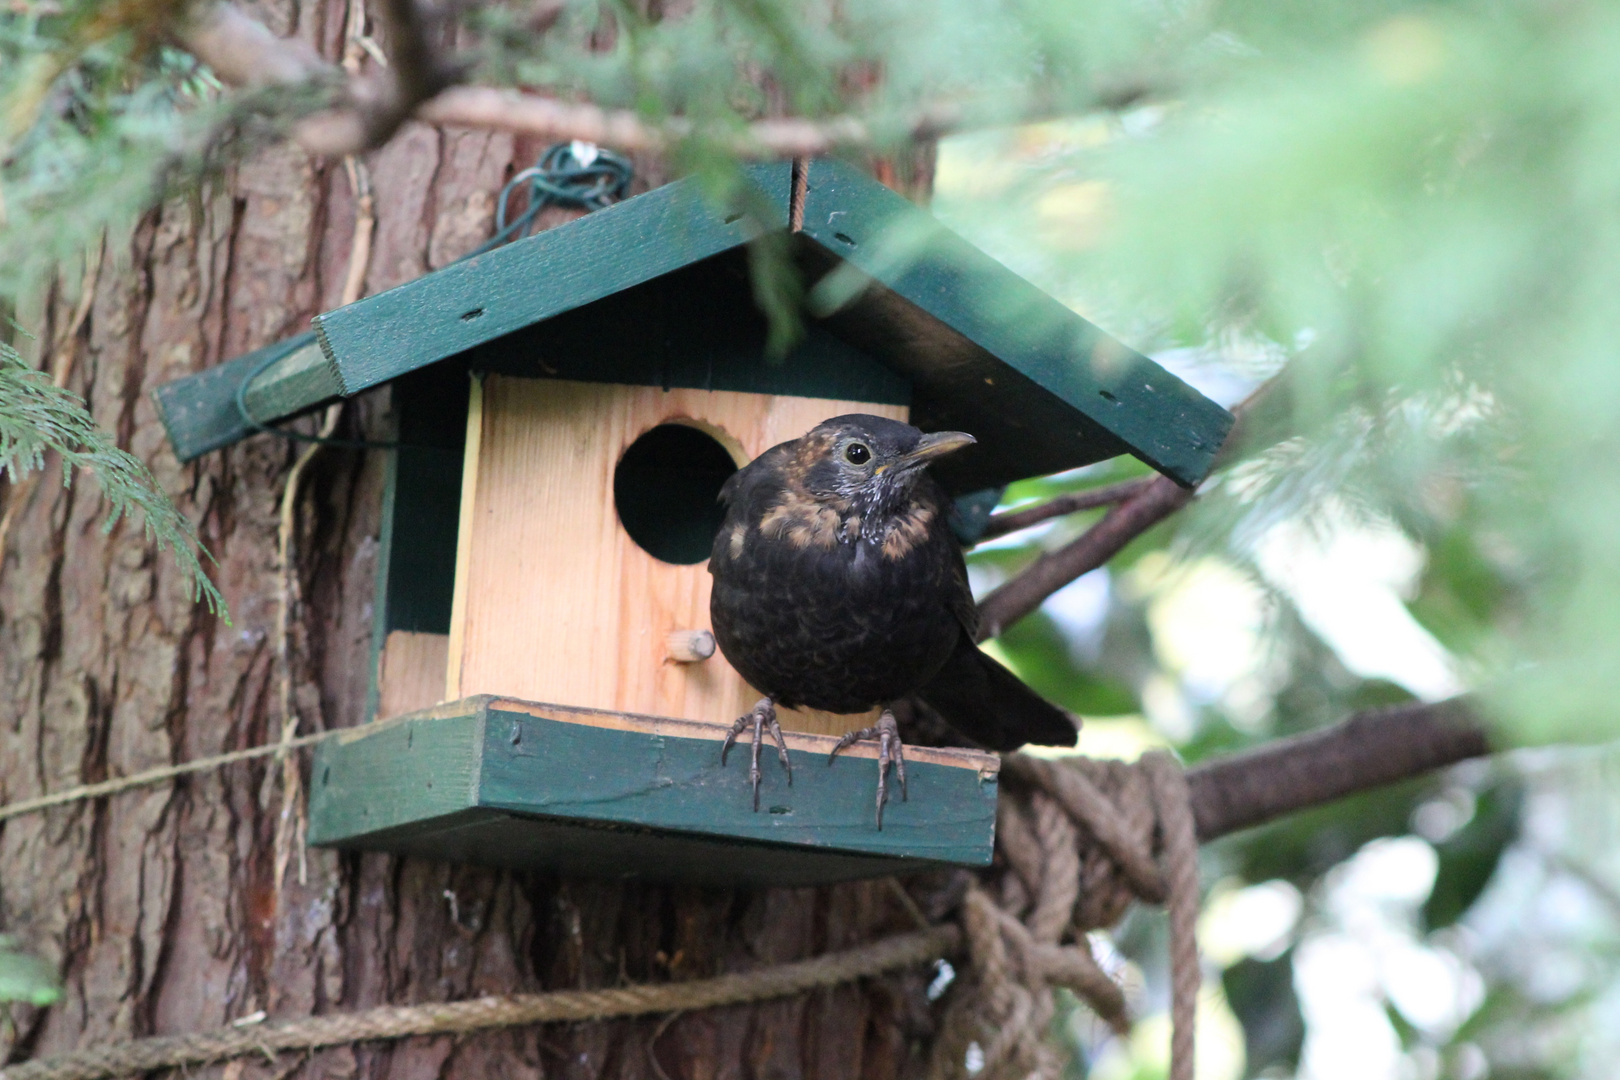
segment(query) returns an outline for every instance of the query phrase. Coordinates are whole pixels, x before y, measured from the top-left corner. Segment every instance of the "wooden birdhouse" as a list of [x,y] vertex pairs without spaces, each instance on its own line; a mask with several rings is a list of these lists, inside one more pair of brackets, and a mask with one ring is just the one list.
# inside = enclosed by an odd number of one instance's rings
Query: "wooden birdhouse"
[[[685,182],[670,185],[316,318],[314,335],[242,357],[159,390],[158,402],[181,460],[233,442],[263,424],[389,383],[399,443],[390,453],[375,622],[373,721],[321,746],[312,769],[312,843],[620,875],[794,884],[894,871],[909,864],[989,862],[993,837],[997,758],[969,751],[908,749],[910,800],[890,805],[881,833],[872,815],[870,755],[822,765],[833,738],[863,720],[783,711],[792,754],[806,757],[791,789],[768,769],[760,812],[753,813],[745,763],[719,767],[719,739],[758,697],[715,649],[709,629],[707,555],[722,512],[715,498],[728,475],[755,456],[839,413],[866,412],[976,435],[979,445],[943,461],[936,474],[965,505],[986,509],[1004,484],[1129,453],[1188,486],[1203,478],[1232,421],[1228,413],[947,231],[906,200],[843,164],[815,161],[796,205],[789,165],[757,167],[747,208],[715,207]],[[814,291],[802,338],[782,357],[771,356],[750,276],[750,243],[781,243]]]

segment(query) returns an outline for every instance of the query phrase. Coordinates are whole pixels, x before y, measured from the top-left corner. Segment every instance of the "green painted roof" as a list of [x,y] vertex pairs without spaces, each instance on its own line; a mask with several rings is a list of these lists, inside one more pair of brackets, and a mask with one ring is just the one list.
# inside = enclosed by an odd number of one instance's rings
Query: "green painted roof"
[[[1201,481],[1233,420],[1228,413],[1159,366],[1110,337],[888,189],[841,162],[817,160],[810,165],[802,231],[786,237],[805,282],[846,297],[836,309],[806,316],[806,335],[785,359],[766,359],[764,319],[753,305],[746,246],[764,233],[787,233],[792,170],[784,163],[749,170],[758,192],[745,213],[715,206],[690,182],[677,182],[315,318],[316,339],[287,343],[244,395],[255,417],[267,423],[442,361],[517,374],[670,386],[692,386],[909,403],[918,427],[971,431],[980,444],[942,464],[941,477],[956,492],[973,491],[1131,453],[1184,485]],[[252,433],[236,406],[236,388],[270,356],[263,350],[158,390],[159,405],[182,461]]]

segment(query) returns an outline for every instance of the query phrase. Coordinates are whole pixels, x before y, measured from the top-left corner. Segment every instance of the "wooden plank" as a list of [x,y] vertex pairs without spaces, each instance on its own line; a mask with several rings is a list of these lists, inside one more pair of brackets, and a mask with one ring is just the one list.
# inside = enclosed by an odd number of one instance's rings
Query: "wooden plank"
[[483,379],[473,379],[468,402],[467,436],[465,441],[452,605],[447,652],[445,701],[462,698],[462,674],[471,577],[474,564],[472,556],[477,504],[478,484],[481,468],[484,422]]
[[786,228],[789,164],[783,163],[750,171],[758,186],[747,214],[713,206],[693,181],[667,185],[558,227],[452,265],[414,281],[316,317],[314,326],[323,352],[332,362],[347,396],[727,250],[740,247],[762,232]]
[[877,830],[873,797],[877,766],[871,759],[839,759],[829,768],[823,748],[806,751],[789,744],[795,782],[790,787],[775,760],[765,766],[760,812],[754,812],[745,766],[735,759],[722,768],[718,751],[724,728],[710,724],[707,738],[689,738],[567,723],[506,711],[491,703],[485,730],[480,805],[508,811],[696,833],[717,833],[737,839],[964,864],[987,865],[991,856],[996,784],[992,775],[907,756],[908,800],[895,799],[886,807],[883,831]]
[[[379,675],[386,638],[393,630],[448,635],[451,612],[469,381],[465,372],[444,365],[405,376],[390,386],[397,446],[386,457],[372,630],[372,676],[365,717],[376,718],[380,697]],[[429,701],[441,700],[445,668],[441,662],[438,685]]]
[[342,389],[335,372],[320,350],[313,333],[305,333],[242,355],[198,373],[154,388],[152,396],[178,459],[184,463],[212,450],[228,446],[254,432],[237,407],[237,395],[242,383],[267,362],[271,364],[254,380],[245,397],[250,412],[260,423],[269,424],[308,411],[340,396]]
[[448,663],[449,635],[395,630],[387,635],[378,663],[378,701],[375,714],[378,719],[386,719],[426,709],[443,701]]
[[831,738],[789,735],[796,782],[787,788],[773,758],[767,766],[761,812],[753,813],[745,769],[736,759],[723,769],[717,758],[724,727],[668,718],[625,715],[500,699],[474,698],[354,730],[319,747],[312,770],[311,843],[589,875],[707,882],[798,885],[915,870],[941,864],[985,866],[992,857],[999,758],[974,751],[916,749],[908,755],[909,801],[889,804],[882,832],[876,830],[871,798],[875,763],[866,755],[824,764]]
[[311,777],[309,843],[317,845],[442,817],[478,805],[485,710],[460,703],[455,707],[356,728],[354,738],[324,742],[313,759]]
[[[818,158],[809,168],[803,232],[828,257],[846,262],[883,287],[871,290],[829,323],[912,379],[914,415],[922,426],[965,429],[979,436],[982,444],[942,464],[939,472],[959,491],[986,488],[1124,448],[1179,482],[1191,486],[1204,478],[1232,422],[1230,414],[1145,357],[1111,337],[952,232],[899,195],[840,161]],[[1021,429],[1004,421],[1030,418]]]
[[[730,724],[759,698],[720,655],[695,665],[669,662],[665,655],[665,638],[673,630],[708,629],[710,578],[704,563],[684,566],[662,562],[643,551],[620,527],[613,503],[613,469],[629,443],[659,423],[685,422],[722,432],[746,460],[836,414],[859,411],[905,419],[904,406],[727,392],[492,377],[485,378],[469,427],[447,699],[485,693]],[[872,718],[783,711],[784,727],[836,734],[869,723]]]

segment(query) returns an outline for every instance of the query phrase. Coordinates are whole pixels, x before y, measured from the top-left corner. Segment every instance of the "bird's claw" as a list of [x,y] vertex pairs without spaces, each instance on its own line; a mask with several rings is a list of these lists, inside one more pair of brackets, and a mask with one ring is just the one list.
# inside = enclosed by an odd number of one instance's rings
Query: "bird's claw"
[[877,829],[882,830],[884,804],[888,801],[887,777],[892,763],[900,786],[902,801],[908,800],[903,749],[895,716],[889,708],[884,708],[875,726],[849,732],[841,737],[829,755],[828,762],[829,767],[840,752],[862,739],[876,740],[879,745],[879,773],[876,797],[876,809]]
[[791,764],[774,704],[768,697],[760,700],[750,712],[738,718],[723,741],[721,755],[721,764],[724,768],[729,750],[743,731],[751,726],[752,730],[749,777],[753,794],[753,811],[758,812],[760,787],[762,776],[759,763],[760,753],[764,730],[768,728],[776,744],[779,760],[786,774],[789,786],[793,786]]

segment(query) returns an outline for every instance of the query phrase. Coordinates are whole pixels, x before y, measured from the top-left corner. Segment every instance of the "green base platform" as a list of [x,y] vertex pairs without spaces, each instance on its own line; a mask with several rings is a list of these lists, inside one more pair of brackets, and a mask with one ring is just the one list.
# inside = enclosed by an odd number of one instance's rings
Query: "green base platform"
[[908,872],[940,865],[985,866],[992,860],[999,758],[967,750],[907,748],[909,801],[899,802],[896,784],[880,832],[875,823],[876,748],[858,744],[827,766],[832,737],[787,733],[795,783],[789,787],[771,746],[762,754],[761,810],[752,812],[746,744],[734,749],[725,768],[718,761],[724,726],[479,696],[359,728],[320,745],[312,769],[310,841],[314,845],[524,868],[544,868],[575,876],[794,886]]

